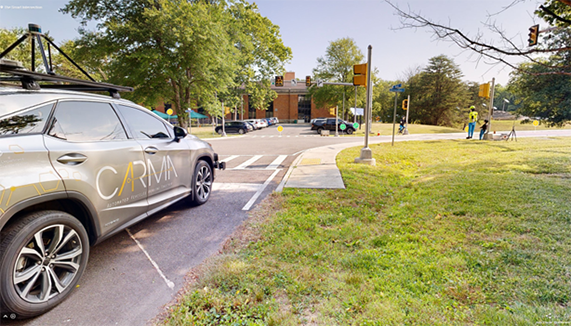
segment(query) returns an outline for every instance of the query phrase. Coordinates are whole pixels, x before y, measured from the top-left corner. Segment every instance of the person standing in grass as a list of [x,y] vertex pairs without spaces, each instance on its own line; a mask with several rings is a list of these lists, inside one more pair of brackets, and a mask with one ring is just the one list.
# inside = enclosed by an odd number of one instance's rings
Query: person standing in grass
[[488,120],[484,120],[484,124],[480,127],[481,129],[479,137],[480,140],[482,140],[483,136],[485,133],[488,127],[488,122],[489,122]]
[[472,139],[477,120],[478,120],[478,112],[476,111],[474,106],[471,106],[470,109],[469,118],[468,131],[468,135],[466,139]]

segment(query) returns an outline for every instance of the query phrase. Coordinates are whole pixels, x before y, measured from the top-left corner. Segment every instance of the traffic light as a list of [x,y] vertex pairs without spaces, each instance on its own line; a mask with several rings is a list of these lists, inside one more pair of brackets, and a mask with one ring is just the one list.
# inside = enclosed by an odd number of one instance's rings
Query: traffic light
[[283,87],[284,83],[283,76],[275,76],[275,86],[278,87]]
[[335,110],[337,109],[333,108],[330,108],[329,113],[330,111],[330,115],[334,115],[335,117],[336,113]]
[[310,76],[306,76],[306,80],[305,83],[306,87],[310,87],[311,85],[311,78]]
[[534,46],[538,44],[539,25],[535,25],[529,28],[529,34],[528,45],[530,46]]
[[487,83],[479,86],[479,97],[483,97],[489,99],[490,97],[490,85],[491,84]]
[[354,65],[354,70],[353,85],[356,86],[363,86],[367,87],[367,65],[366,63],[364,64],[360,64]]
[[407,110],[408,108],[408,99],[404,99],[402,103],[402,106],[403,110]]

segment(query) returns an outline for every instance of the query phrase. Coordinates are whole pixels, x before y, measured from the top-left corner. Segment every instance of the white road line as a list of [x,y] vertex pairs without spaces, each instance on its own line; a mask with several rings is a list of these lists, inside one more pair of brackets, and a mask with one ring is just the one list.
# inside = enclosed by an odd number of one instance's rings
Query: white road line
[[245,169],[245,168],[253,163],[262,157],[264,155],[255,155],[250,159],[245,162],[234,168],[232,169],[234,170]]
[[152,259],[148,253],[143,247],[139,241],[132,235],[129,228],[127,228],[126,231],[129,235],[135,242],[142,251],[146,256],[156,270],[166,283],[167,285],[171,290],[174,289],[174,283],[166,278],[166,277],[160,269],[156,262]]
[[237,183],[217,183],[215,182],[212,187],[213,191],[226,191],[243,192],[247,191],[254,192],[258,191],[262,184]]
[[282,162],[287,158],[287,155],[281,155],[277,157],[271,164],[266,167],[266,170],[273,170],[277,169]]
[[223,162],[228,162],[240,156],[236,155],[233,155],[231,156],[230,156],[220,161]]
[[264,183],[260,189],[254,195],[242,209],[242,210],[246,211],[250,209],[265,189],[267,186],[277,174],[277,173],[281,171],[281,169],[276,169],[272,174]]

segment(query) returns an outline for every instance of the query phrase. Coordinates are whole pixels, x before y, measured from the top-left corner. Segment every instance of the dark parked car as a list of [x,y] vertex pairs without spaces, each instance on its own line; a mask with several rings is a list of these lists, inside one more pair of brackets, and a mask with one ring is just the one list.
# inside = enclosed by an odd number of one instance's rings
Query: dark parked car
[[[227,133],[235,133],[244,134],[248,132],[250,130],[249,123],[242,121],[226,121],[224,125],[224,131]],[[222,134],[223,130],[222,131],[222,126],[218,126],[214,129],[218,134]]]
[[[311,130],[316,130],[318,134],[321,134],[321,131],[326,130],[335,131],[335,118],[328,118],[326,119],[316,119],[312,124]],[[345,132],[348,134],[353,134],[355,131],[355,129],[351,123],[338,119],[337,123],[337,127],[340,132]],[[341,124],[345,124],[346,128],[345,130],[341,130]]]

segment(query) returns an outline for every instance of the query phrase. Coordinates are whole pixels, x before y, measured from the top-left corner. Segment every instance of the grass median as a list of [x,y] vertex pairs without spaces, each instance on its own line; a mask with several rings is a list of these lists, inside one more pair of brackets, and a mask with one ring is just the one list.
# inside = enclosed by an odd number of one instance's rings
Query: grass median
[[211,259],[196,272],[197,277],[162,322],[173,325],[300,325],[464,325],[468,324],[531,325],[571,321],[571,156],[568,138],[524,138],[517,142],[449,141],[410,142],[373,145],[372,149],[377,163],[376,167],[354,164],[353,159],[359,156],[360,147],[343,151],[337,159],[347,190],[309,190],[287,189],[281,194],[274,194],[255,212],[239,234],[227,243],[222,253]]

